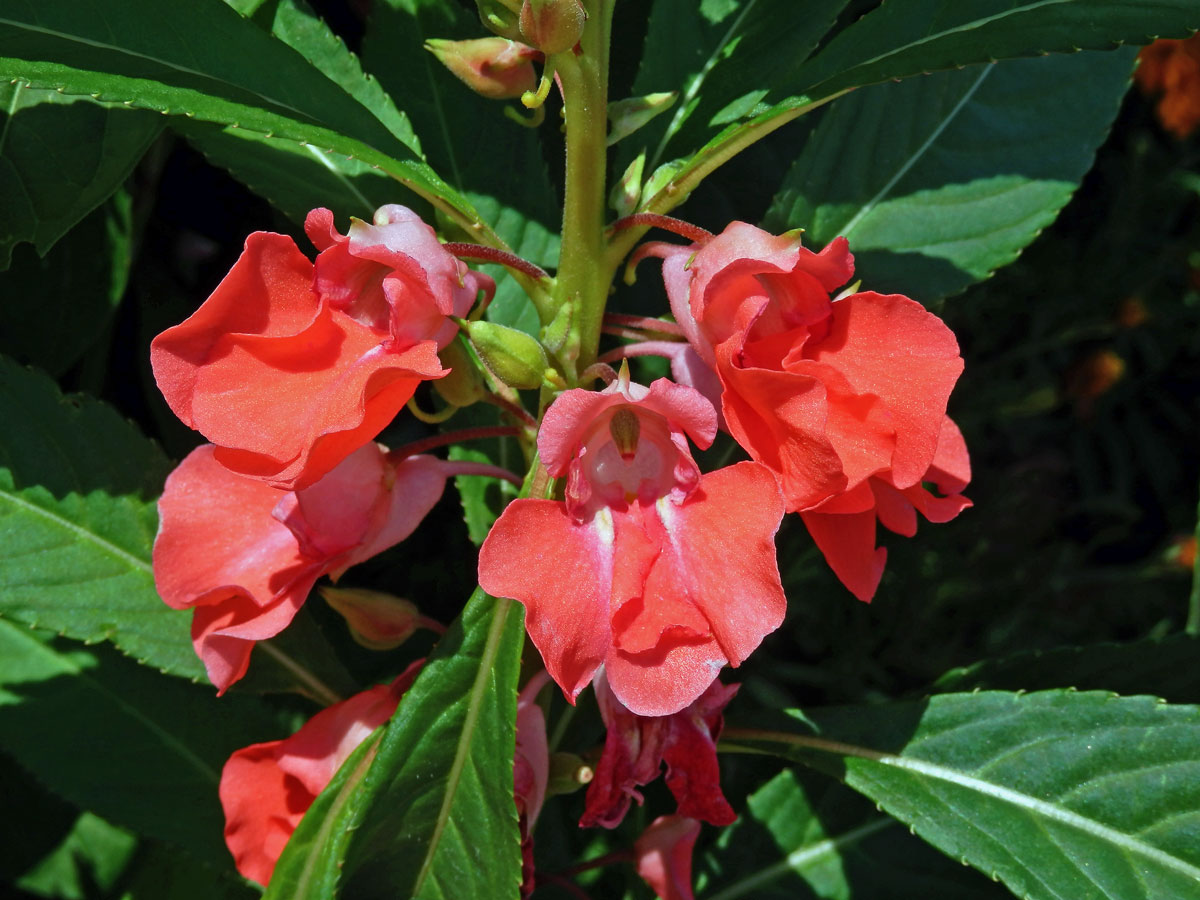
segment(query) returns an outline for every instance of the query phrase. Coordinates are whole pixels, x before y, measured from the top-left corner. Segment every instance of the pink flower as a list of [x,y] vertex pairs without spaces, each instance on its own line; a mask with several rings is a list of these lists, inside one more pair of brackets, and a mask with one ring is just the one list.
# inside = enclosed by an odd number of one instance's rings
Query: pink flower
[[232,470],[286,489],[307,487],[380,432],[403,407],[421,381],[445,375],[436,352],[454,336],[455,327],[447,315],[465,316],[480,291],[493,292],[491,278],[469,270],[440,246],[432,230],[404,206],[385,206],[376,213],[374,226],[354,219],[345,237],[334,230],[332,213],[322,208],[310,213],[305,228],[321,252],[314,267],[287,236],[260,232],[248,237],[242,256],[207,301],[190,318],[157,336],[150,347],[156,381],[175,414],[215,444],[215,459]]
[[[831,299],[830,294],[853,276],[853,259],[844,238],[838,238],[817,254],[805,249],[794,234],[775,235],[736,221],[708,241],[692,245],[650,244],[640,253],[664,258],[663,271],[672,309],[691,345],[690,369],[700,360],[717,373],[719,384],[708,387],[714,401],[718,393],[726,428],[752,457],[779,475],[789,511],[816,511],[827,518],[803,517],[838,575],[860,599],[869,600],[880,578],[883,551],[874,551],[874,510],[885,526],[911,535],[910,512],[914,508],[944,522],[970,503],[956,493],[969,481],[969,464],[961,436],[945,416],[947,399],[963,367],[956,340],[942,321],[905,296],[856,291]],[[920,488],[923,481],[933,481],[952,496],[934,497]],[[680,358],[675,368],[689,369],[689,360]]]
[[692,881],[692,858],[694,846],[700,832],[700,823],[696,820],[677,815],[656,818],[634,843],[634,855],[637,872],[661,900],[693,900]]
[[245,877],[266,887],[284,847],[312,803],[362,741],[393,715],[401,697],[415,680],[423,661],[415,662],[391,684],[374,687],[319,712],[289,738],[252,745],[234,752],[222,770],[219,793],[226,820],[224,835],[238,870]]
[[552,676],[572,701],[603,664],[614,694],[630,709],[641,715],[668,715],[686,707],[704,692],[724,664],[738,665],[782,621],[785,605],[772,542],[784,509],[774,476],[757,463],[742,463],[702,476],[688,449],[686,434],[705,448],[716,432],[716,411],[697,391],[660,379],[648,389],[621,378],[600,393],[573,389],[562,394],[546,412],[538,440],[540,458],[552,476],[567,478],[565,502],[518,498],[505,509],[480,549],[479,582],[491,594],[514,598],[526,606],[526,625]]
[[177,609],[193,609],[192,637],[211,681],[223,692],[246,673],[254,643],[278,634],[289,624],[321,574],[337,574],[408,537],[441,496],[448,472],[446,462],[420,455],[392,465],[379,445],[368,442],[322,479],[304,490],[287,492],[229,470],[216,461],[217,450],[209,444],[194,450],[168,478],[159,506],[160,526],[152,554],[156,586],[167,605]]
[[658,778],[663,764],[667,765],[666,783],[677,802],[679,815],[727,826],[737,818],[720,789],[716,742],[723,724],[723,710],[737,692],[738,686],[726,686],[715,680],[690,706],[668,716],[641,716],[629,711],[614,694],[602,673],[594,681],[596,697],[607,732],[604,749],[587,792],[585,812],[579,825],[615,828],[625,817],[632,800],[642,803],[642,794],[636,789]]

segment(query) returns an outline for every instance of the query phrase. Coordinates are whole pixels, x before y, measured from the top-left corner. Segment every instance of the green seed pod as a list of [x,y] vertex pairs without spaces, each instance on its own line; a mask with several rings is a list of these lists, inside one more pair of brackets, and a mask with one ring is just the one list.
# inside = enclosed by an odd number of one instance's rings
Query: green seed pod
[[467,322],[466,330],[472,346],[482,362],[495,377],[506,385],[519,389],[533,389],[541,386],[548,364],[546,355],[542,346],[536,339],[521,331],[486,321]]
[[473,356],[459,335],[438,353],[443,366],[451,370],[445,377],[431,381],[434,388],[445,401],[452,406],[463,407],[469,406],[483,399],[487,392],[483,377]]

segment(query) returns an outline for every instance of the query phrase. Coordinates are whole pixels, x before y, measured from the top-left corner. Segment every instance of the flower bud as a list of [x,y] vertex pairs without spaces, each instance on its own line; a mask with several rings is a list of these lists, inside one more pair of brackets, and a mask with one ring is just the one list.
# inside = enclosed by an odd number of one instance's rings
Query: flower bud
[[481,22],[487,29],[504,38],[515,40],[520,39],[519,17],[516,8],[499,0],[475,0],[478,10]]
[[450,406],[461,407],[469,406],[483,399],[487,391],[477,366],[469,350],[459,337],[455,339],[439,352],[439,358],[443,366],[450,370],[449,374],[432,382],[435,390]]
[[355,641],[366,648],[374,650],[391,650],[403,644],[424,622],[416,606],[409,601],[386,593],[363,589],[338,588],[323,586],[318,590],[332,608],[344,617]]
[[629,215],[635,211],[641,196],[642,180],[646,159],[646,153],[644,148],[627,168],[619,180],[613,185],[608,198],[610,207],[621,217]]
[[433,39],[427,41],[425,46],[457,77],[477,93],[487,98],[501,100],[519,97],[526,92],[534,90],[537,84],[537,77],[531,61],[539,55],[537,51],[521,43],[497,37],[457,41]]
[[608,113],[610,128],[607,144],[611,146],[623,138],[633,133],[673,105],[678,96],[678,92],[662,92],[616,101],[609,104]]
[[521,331],[486,321],[475,321],[465,325],[472,346],[483,363],[494,376],[505,384],[518,389],[531,389],[539,387],[542,383],[548,364],[544,349],[536,339]]
[[594,767],[577,754],[566,752],[554,752],[549,756],[549,773],[547,791],[548,795],[568,794],[576,791],[590,783],[594,777]]
[[587,16],[580,0],[524,0],[521,7],[519,22],[523,39],[546,54],[560,53],[572,49],[580,39]]

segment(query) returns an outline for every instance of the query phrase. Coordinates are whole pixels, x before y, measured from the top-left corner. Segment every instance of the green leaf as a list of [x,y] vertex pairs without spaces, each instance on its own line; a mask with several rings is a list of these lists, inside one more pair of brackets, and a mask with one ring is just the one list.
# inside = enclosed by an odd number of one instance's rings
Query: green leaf
[[697,887],[703,900],[733,900],[737,898],[805,900],[849,900],[856,897],[953,897],[959,900],[1012,898],[1008,890],[930,847],[854,792],[815,773],[787,769],[779,773],[747,798],[747,810],[732,827],[722,831],[714,845],[697,857]]
[[789,171],[763,225],[775,233],[802,226],[810,243],[820,247],[839,235],[847,236],[856,259],[856,274],[868,289],[909,294],[925,302],[959,291],[1011,261],[1058,215],[1091,165],[1095,151],[1107,133],[1126,89],[1134,55],[1133,49],[1112,53],[1091,52],[1006,62],[865,88],[839,100],[824,117]]
[[682,95],[665,126],[645,131],[657,139],[657,148],[651,143],[650,170],[671,155],[702,144],[714,129],[750,114],[769,92],[794,80],[794,71],[802,65],[848,0],[823,0],[807,3],[800,15],[793,0],[746,0],[724,3],[703,3],[697,16],[695,0],[657,0],[651,13],[643,59],[634,88],[636,93],[679,89]]
[[278,736],[279,727],[270,712],[248,697],[216,698],[211,688],[164,677],[103,647],[85,648],[0,618],[0,745],[56,794],[121,826],[186,847],[204,857],[224,864],[228,857],[222,839],[223,817],[217,795],[220,770],[231,752],[243,745]]
[[1200,9],[1193,0],[890,0],[840,32],[818,55],[801,67],[783,91],[815,97],[827,96],[846,89],[927,72],[1016,57],[1032,57],[1052,53],[1072,53],[1082,49],[1109,50],[1122,43],[1141,45],[1160,37],[1185,37],[1200,28]]
[[21,425],[0,433],[0,615],[86,641],[111,640],[125,653],[159,669],[190,678],[204,678],[204,670],[191,647],[189,614],[167,608],[156,594],[149,558],[157,524],[155,504],[146,498],[157,495],[170,464],[158,448],[112,410],[98,401],[62,396],[51,380],[0,356],[0,420]]
[[[1122,43],[1143,44],[1157,36],[1185,37],[1200,27],[1200,11],[1192,0],[1032,0],[892,0],[841,31],[825,48],[781,83],[773,84],[765,101],[774,105],[752,109],[752,118],[744,123],[731,125],[690,156],[654,195],[644,199],[642,210],[664,214],[683,202],[703,178],[742,150],[802,115],[857,87],[882,81],[1007,58],[1074,52],[1081,49],[1109,50]],[[622,256],[641,233],[633,229],[613,253]]]
[[83,812],[58,846],[16,882],[18,888],[44,896],[75,900],[87,900],[96,889],[107,892],[111,890],[136,850],[137,838],[127,831],[112,825],[91,813]]
[[113,108],[49,90],[31,88],[19,83],[0,84],[0,200],[0,269],[7,268],[15,244],[30,242],[43,257],[58,240],[121,185],[163,125],[151,113],[123,108]]
[[[504,506],[516,496],[517,490],[511,483],[497,478],[459,475],[455,479],[455,485],[460,497],[469,538],[477,546],[481,545]],[[502,465],[483,450],[466,448],[460,445],[450,447],[449,459]],[[501,452],[502,441],[493,441],[492,454],[498,457]]]
[[0,332],[0,352],[7,353],[23,363],[36,365],[57,376],[65,373],[102,336],[125,291],[131,260],[132,203],[128,192],[120,191],[91,213],[41,258],[30,245],[16,248],[10,269],[0,274]]
[[224,128],[207,123],[180,121],[174,127],[215,166],[225,169],[252,191],[268,201],[297,224],[302,224],[309,210],[320,207],[331,208],[339,217],[352,215],[369,221],[378,207],[397,201],[399,192],[396,181],[379,168],[358,160],[324,152],[313,145],[271,138],[239,128]]
[[[503,116],[504,103],[480,97],[455,78],[423,46],[429,38],[470,38],[479,36],[479,16],[456,5],[436,0],[383,0],[374,6],[363,50],[366,63],[392,95],[404,97],[406,109],[423,138],[428,161],[458,190],[464,192],[481,216],[516,254],[546,269],[557,267],[559,246],[557,226],[561,213],[543,158],[538,129],[523,127]],[[538,316],[517,281],[501,266],[480,267],[497,280],[497,294],[488,311],[489,320],[537,334]],[[451,239],[480,242],[479,232],[468,228]]]
[[516,897],[521,878],[521,851],[513,796],[512,765],[516,693],[523,637],[523,618],[520,605],[476,591],[459,619],[443,637],[376,744],[369,742],[350,758],[302,822],[278,863],[267,897],[314,898],[338,895],[366,900],[399,896],[421,898]]
[[152,0],[135,0],[98,7],[82,0],[53,4],[14,0],[0,16],[0,77],[42,87],[252,131],[260,135],[314,146],[322,153],[353,158],[379,169],[423,196],[464,227],[475,229],[481,241],[499,242],[469,204],[420,160],[416,140],[402,141],[379,118],[291,48],[217,0],[201,0],[172,7],[169,16]]
[[816,711],[804,717],[804,725],[791,738],[762,732],[730,733],[729,740],[784,740],[782,755],[833,772],[942,851],[998,878],[1020,897],[1123,900],[1192,896],[1200,877],[1200,845],[1195,841],[1200,815],[1200,708],[1167,705],[1151,697],[1119,698],[1108,694],[1053,691],[1027,695],[994,692],[935,696],[922,702]]
[[[299,224],[311,209],[328,206],[340,215],[353,215],[369,219],[378,207],[396,201],[397,185],[381,170],[358,160],[324,153],[312,146],[269,138],[238,128],[224,128],[204,123],[179,122],[176,126],[213,164],[227,170],[256,193],[265,198]],[[409,121],[375,79],[364,73],[357,58],[301,0],[273,0],[265,10],[255,12],[256,18],[269,17],[270,33],[304,56],[315,67],[369,109],[401,140],[414,148],[418,146]]]
[[1174,703],[1200,703],[1200,674],[1194,661],[1200,656],[1200,638],[1182,634],[1159,640],[1146,640],[1127,644],[1107,643],[1026,652],[980,662],[951,670],[940,677],[931,688],[936,692],[960,692],[978,689],[1022,690],[1033,691],[1055,688],[1075,688],[1081,690],[1105,690],[1120,694],[1151,694]]

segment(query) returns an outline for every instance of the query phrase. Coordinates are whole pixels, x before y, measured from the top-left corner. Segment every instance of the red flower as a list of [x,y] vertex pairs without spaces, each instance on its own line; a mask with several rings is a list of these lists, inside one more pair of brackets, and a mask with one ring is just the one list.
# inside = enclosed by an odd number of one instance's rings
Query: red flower
[[151,344],[151,362],[159,386],[173,412],[216,444],[215,459],[230,469],[288,489],[308,486],[378,434],[409,400],[420,381],[445,375],[436,352],[452,338],[456,327],[445,316],[466,314],[480,290],[493,291],[492,279],[472,271],[442,248],[432,230],[403,206],[385,206],[376,213],[374,226],[354,219],[346,237],[334,231],[332,213],[321,208],[310,213],[305,229],[321,252],[314,267],[287,236],[261,232],[250,235],[241,258],[205,303],[189,319],[159,335]]
[[679,815],[727,826],[737,818],[720,790],[716,744],[723,722],[723,709],[738,691],[738,685],[726,686],[715,680],[690,706],[668,716],[639,716],[627,709],[613,693],[603,673],[594,682],[596,697],[607,732],[604,750],[587,792],[585,812],[580,822],[581,827],[616,827],[623,819],[634,799],[640,804],[643,798],[637,788],[658,778],[663,763],[667,765],[666,783],[676,800]]
[[882,567],[882,551],[874,552],[874,518],[861,515],[874,508],[885,526],[912,534],[898,497],[937,521],[945,521],[970,503],[960,496],[944,498],[925,494],[920,483],[931,480],[954,493],[969,480],[969,465],[960,434],[945,418],[946,402],[963,366],[955,338],[942,321],[905,296],[853,291],[832,299],[829,294],[852,277],[854,262],[844,238],[838,238],[818,254],[805,249],[794,235],[775,236],[740,221],[700,245],[650,244],[640,254],[660,256],[672,309],[694,351],[720,378],[720,402],[727,429],[752,457],[779,475],[789,511],[817,511],[826,516],[853,515],[814,536],[841,579],[863,600],[871,599]]
[[218,791],[226,819],[224,834],[239,874],[266,887],[284,847],[312,803],[362,741],[393,715],[401,697],[415,680],[423,661],[416,661],[391,684],[374,687],[319,712],[289,738],[252,745],[234,752],[223,768]]
[[552,676],[572,701],[603,664],[616,697],[640,715],[665,715],[679,711],[700,696],[727,662],[736,666],[782,621],[785,605],[772,542],[784,508],[772,473],[755,463],[742,463],[702,476],[688,449],[685,432],[702,447],[710,444],[717,428],[715,410],[697,391],[660,379],[648,388],[620,379],[603,392],[573,390],[562,393],[546,413],[538,439],[540,458],[552,476],[567,476],[565,502],[518,498],[505,509],[480,549],[479,583],[493,595],[512,597],[526,605],[526,625]]
[[316,484],[297,492],[286,492],[228,470],[216,460],[216,449],[209,444],[196,449],[169,475],[159,506],[160,526],[152,554],[156,586],[165,603],[176,609],[193,609],[192,637],[212,683],[223,692],[246,673],[254,643],[276,635],[289,624],[321,574],[337,574],[408,537],[441,496],[447,475],[445,462],[421,455],[391,465],[378,444],[370,443],[356,451]]
[[692,853],[701,828],[699,821],[677,815],[656,818],[634,843],[634,855],[637,872],[661,900],[693,900],[692,881]]
[[514,756],[514,794],[522,842],[523,870],[521,897],[526,898],[532,894],[535,884],[532,832],[545,799],[549,777],[549,753],[544,714],[536,702],[537,693],[550,680],[544,671],[532,678],[522,690],[518,698],[516,718],[516,736]]

